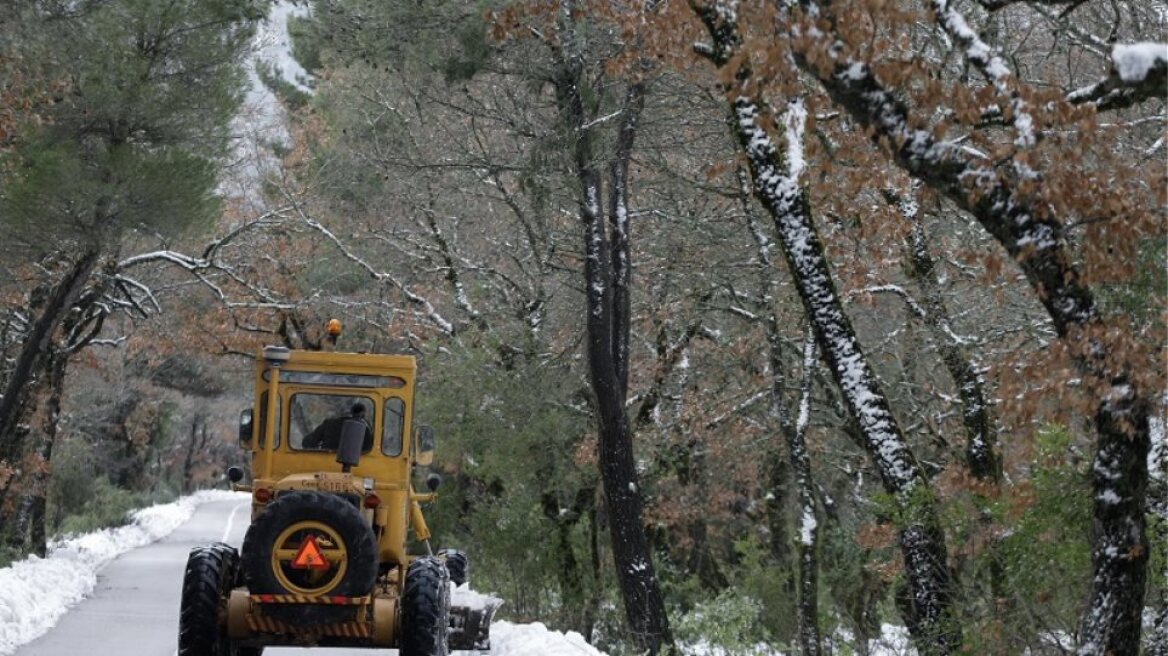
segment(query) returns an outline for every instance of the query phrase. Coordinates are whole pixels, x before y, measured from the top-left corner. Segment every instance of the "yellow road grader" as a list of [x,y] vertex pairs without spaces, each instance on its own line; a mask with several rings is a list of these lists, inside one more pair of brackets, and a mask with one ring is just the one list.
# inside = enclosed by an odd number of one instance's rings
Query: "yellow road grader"
[[[235,487],[252,493],[252,520],[240,550],[219,542],[191,550],[184,575],[178,637],[180,656],[259,656],[267,645],[397,648],[401,656],[445,656],[452,649],[489,649],[489,625],[497,604],[451,605],[451,584],[465,584],[468,572],[466,555],[457,551],[432,551],[422,505],[434,500],[441,478],[432,472],[424,481],[428,492],[418,493],[413,486],[416,471],[433,463],[434,431],[413,421],[416,360],[411,356],[298,351],[269,345],[256,356],[254,406],[241,413],[239,440],[252,453],[252,483],[242,486],[243,471],[235,467],[227,472]],[[424,553],[409,553],[410,533]]]

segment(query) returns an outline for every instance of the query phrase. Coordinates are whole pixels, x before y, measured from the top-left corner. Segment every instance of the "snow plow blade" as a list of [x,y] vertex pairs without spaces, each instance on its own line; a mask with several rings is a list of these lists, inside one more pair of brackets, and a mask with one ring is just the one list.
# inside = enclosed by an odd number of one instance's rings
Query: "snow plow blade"
[[450,615],[450,630],[448,634],[448,645],[451,650],[490,650],[489,632],[494,613],[504,603],[501,599],[476,593],[463,587],[455,589],[451,600]]

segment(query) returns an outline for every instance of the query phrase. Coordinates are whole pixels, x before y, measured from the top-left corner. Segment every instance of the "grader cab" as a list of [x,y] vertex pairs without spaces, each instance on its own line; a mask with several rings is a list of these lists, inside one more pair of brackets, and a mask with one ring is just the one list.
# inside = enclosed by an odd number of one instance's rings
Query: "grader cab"
[[413,401],[417,362],[410,356],[295,351],[268,346],[256,357],[254,406],[241,414],[239,442],[252,453],[252,483],[240,485],[244,473],[235,467],[228,473],[236,488],[252,492],[252,520],[240,551],[219,542],[191,550],[184,577],[179,628],[179,656],[259,656],[267,645],[396,648],[402,656],[443,656],[453,649],[489,649],[488,629],[498,602],[469,606],[451,605],[451,584],[466,584],[469,563],[461,551],[432,551],[422,505],[433,501],[441,478],[431,473],[424,482],[429,491],[418,493],[412,483],[417,468],[431,465],[434,448],[433,430],[414,424]]

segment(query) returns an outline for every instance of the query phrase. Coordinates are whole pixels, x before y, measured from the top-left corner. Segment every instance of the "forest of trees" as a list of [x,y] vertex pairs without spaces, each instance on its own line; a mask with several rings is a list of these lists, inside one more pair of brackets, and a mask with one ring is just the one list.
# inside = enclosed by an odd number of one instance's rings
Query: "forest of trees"
[[[0,0],[0,564],[46,549],[54,536],[118,522],[129,508],[222,482],[226,466],[241,463],[231,420],[250,400],[250,359],[262,343],[320,350],[330,317],[345,323],[341,350],[412,353],[420,360],[419,416],[437,429],[443,486],[431,523],[439,542],[470,553],[477,587],[506,599],[500,616],[578,632],[612,655],[687,653],[699,644],[726,654],[866,654],[888,625],[905,627],[918,654],[1168,654],[1168,449],[1165,445],[1168,292],[1168,5],[1159,0],[517,0],[389,2],[382,0]],[[257,41],[285,27],[297,67],[256,59]],[[280,131],[256,127],[275,114]]]

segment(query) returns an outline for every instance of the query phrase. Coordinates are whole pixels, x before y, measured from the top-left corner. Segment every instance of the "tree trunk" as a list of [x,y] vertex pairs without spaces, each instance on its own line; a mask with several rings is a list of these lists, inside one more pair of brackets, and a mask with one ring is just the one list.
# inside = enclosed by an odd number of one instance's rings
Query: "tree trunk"
[[[30,330],[4,389],[4,394],[0,401],[0,463],[14,464],[21,458],[27,433],[29,394],[32,380],[44,367],[43,359],[55,332],[60,324],[79,297],[97,263],[99,254],[95,249],[81,253],[46,300],[37,319]],[[12,480],[0,493],[0,512],[2,514]]]
[[983,379],[953,331],[951,319],[938,283],[933,259],[928,249],[928,243],[917,200],[909,196],[901,198],[889,192],[888,197],[899,205],[902,215],[912,224],[907,246],[911,276],[923,293],[923,319],[928,326],[933,341],[940,353],[942,361],[950,375],[962,404],[962,420],[966,436],[965,459],[968,471],[978,480],[995,484],[1001,479],[1001,463],[997,453],[997,427],[990,412]]
[[28,409],[38,426],[31,433],[40,438],[32,451],[25,459],[31,469],[22,481],[21,491],[23,495],[7,538],[9,546],[20,553],[33,553],[44,558],[47,550],[45,519],[46,501],[51,470],[51,459],[56,437],[65,377],[69,356],[51,345],[44,355],[47,365],[44,374],[29,392]]
[[[182,467],[181,489],[188,493],[193,491],[192,481],[194,468],[196,463],[196,455],[202,453],[207,440],[206,419],[202,413],[196,413],[192,419],[190,433],[187,448]],[[202,431],[200,440],[200,427]]]
[[591,127],[587,124],[580,86],[586,83],[573,14],[574,2],[565,0],[560,3],[561,68],[555,79],[557,103],[575,137],[574,164],[580,187],[580,211],[585,237],[585,269],[586,325],[590,382],[595,397],[599,428],[599,465],[608,514],[614,563],[632,636],[638,648],[654,656],[672,647],[672,637],[642,520],[643,506],[635,465],[631,426],[624,407],[627,398],[630,264],[628,238],[627,162],[630,155],[643,101],[644,85],[630,84],[617,141],[617,150],[610,168],[610,235],[606,235],[600,174],[594,166]]
[[[1165,425],[1163,414],[1150,419],[1153,452],[1149,459],[1151,464],[1148,500],[1148,514],[1159,518],[1155,525],[1156,529],[1151,544],[1168,545],[1168,436],[1165,432]],[[1159,577],[1160,587],[1155,599],[1150,602],[1153,618],[1153,626],[1146,642],[1151,646],[1149,656],[1168,656],[1168,563],[1162,558],[1159,572],[1153,572],[1152,576]]]
[[49,353],[49,372],[47,385],[49,393],[48,401],[43,413],[41,427],[41,443],[38,455],[41,465],[33,479],[32,494],[31,524],[28,548],[30,552],[42,557],[46,557],[47,547],[46,509],[53,451],[58,431],[61,406],[67,369],[69,362],[69,353],[54,350]]
[[888,401],[865,357],[835,289],[823,250],[810,216],[805,190],[770,183],[781,175],[774,164],[775,150],[759,149],[758,144],[770,141],[757,123],[757,108],[749,99],[735,100],[742,146],[747,152],[756,186],[756,194],[772,214],[788,264],[817,339],[830,366],[836,383],[841,387],[848,410],[861,429],[867,451],[873,459],[885,490],[893,497],[901,514],[899,538],[913,605],[910,626],[917,626],[914,638],[923,654],[947,654],[962,643],[952,606],[952,586],[947,564],[947,551],[929,483],[908,446],[890,410]]
[[794,472],[799,503],[799,593],[798,597],[799,639],[802,656],[819,656],[822,652],[822,644],[818,620],[818,562],[817,557],[819,524],[810,459],[805,440],[806,429],[808,425],[812,385],[812,373],[817,361],[816,347],[813,335],[809,332],[805,341],[799,410],[793,431],[787,434],[789,451]]
[[[1128,388],[1128,394],[1102,403],[1095,416],[1098,445],[1092,469],[1094,496],[1092,559],[1094,573],[1091,600],[1083,619],[1078,654],[1082,656],[1098,656],[1139,653],[1142,615],[1150,546],[1146,534],[1144,508],[1148,484],[1146,455],[1150,447],[1147,406]],[[1143,426],[1144,432],[1131,430],[1133,426]]]

